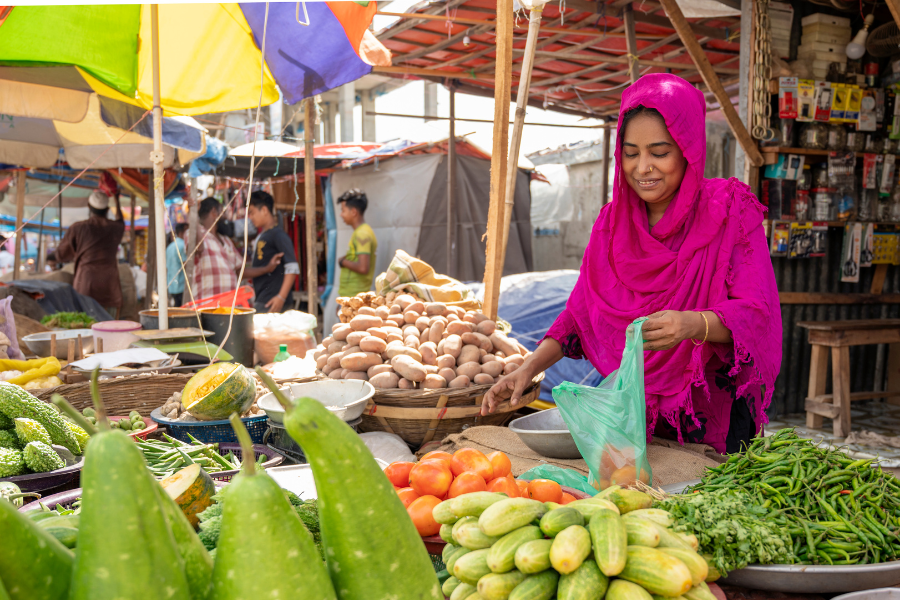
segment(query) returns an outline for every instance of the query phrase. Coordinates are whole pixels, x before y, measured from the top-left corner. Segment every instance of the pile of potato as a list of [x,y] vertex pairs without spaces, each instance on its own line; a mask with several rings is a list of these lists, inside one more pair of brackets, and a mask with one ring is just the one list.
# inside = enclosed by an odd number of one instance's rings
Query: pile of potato
[[[369,308],[375,309],[381,306],[390,305],[386,298],[370,291],[370,292],[361,293],[356,296],[350,297],[339,297],[335,300],[340,307],[339,316],[341,323],[349,323],[352,318],[360,314],[359,309],[368,307]],[[394,291],[388,295],[393,302],[397,295]]]
[[[516,370],[530,353],[520,344],[496,329],[496,323],[483,314],[437,303],[425,303],[411,295],[391,293],[376,305],[377,300],[356,303],[344,302],[344,308],[350,307],[355,314],[346,323],[336,324],[331,333],[313,353],[319,372],[333,379],[366,379],[376,388],[424,389],[463,388],[473,385],[493,384],[502,376]],[[361,294],[348,300],[367,298],[369,294]]]

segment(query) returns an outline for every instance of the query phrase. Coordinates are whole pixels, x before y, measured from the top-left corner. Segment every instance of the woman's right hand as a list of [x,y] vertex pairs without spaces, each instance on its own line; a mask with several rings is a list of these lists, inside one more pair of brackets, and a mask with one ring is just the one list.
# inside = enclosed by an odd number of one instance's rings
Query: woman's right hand
[[521,401],[521,397],[525,389],[532,382],[533,376],[525,364],[511,373],[503,377],[487,391],[483,399],[481,414],[486,415],[493,413],[502,402],[508,399],[514,408]]

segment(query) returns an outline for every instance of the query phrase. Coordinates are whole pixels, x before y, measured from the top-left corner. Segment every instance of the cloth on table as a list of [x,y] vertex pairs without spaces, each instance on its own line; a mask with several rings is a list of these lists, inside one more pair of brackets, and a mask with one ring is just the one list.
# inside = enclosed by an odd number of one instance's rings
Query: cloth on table
[[[429,451],[441,450],[452,454],[460,448],[474,448],[486,454],[496,451],[502,451],[509,457],[512,467],[512,473],[515,477],[540,464],[548,464],[563,468],[572,469],[587,477],[589,471],[587,464],[583,459],[558,459],[541,456],[526,446],[514,432],[505,427],[479,426],[445,437],[439,447],[422,448],[416,456],[420,457]],[[687,444],[683,446],[674,441],[654,438],[648,448],[648,455],[654,477],[653,482],[655,487],[699,478],[706,467],[714,467],[725,460],[712,447],[702,444]]]

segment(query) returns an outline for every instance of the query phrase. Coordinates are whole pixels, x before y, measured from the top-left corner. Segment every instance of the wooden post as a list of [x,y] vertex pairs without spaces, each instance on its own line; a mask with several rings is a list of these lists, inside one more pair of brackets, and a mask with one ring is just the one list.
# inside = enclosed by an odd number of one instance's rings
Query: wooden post
[[455,109],[455,88],[452,82],[449,87],[449,124],[448,159],[447,224],[447,260],[446,275],[454,278],[456,263],[454,259],[455,215],[456,180],[456,160]]
[[43,274],[45,261],[44,259],[45,253],[43,248],[44,244],[44,209],[42,208],[39,214],[39,234],[37,248],[36,274]]
[[628,54],[629,64],[628,70],[631,83],[635,83],[639,77],[639,65],[638,50],[636,40],[635,20],[632,3],[628,3],[623,8],[623,17],[625,29],[626,41],[626,46]]
[[163,113],[161,105],[159,43],[158,5],[152,4],[150,8],[151,18],[153,89],[153,150],[150,156],[153,167],[153,179],[152,194],[147,190],[151,205],[155,206],[154,216],[156,243],[155,247],[159,329],[164,330],[168,329],[168,304],[167,277],[165,267],[165,229],[163,215],[165,210],[164,169],[163,163],[164,157],[162,145],[162,125]]
[[609,172],[610,156],[611,136],[612,126],[603,128],[602,157],[601,167],[602,171],[601,180],[601,207],[609,202]]
[[659,0],[672,24],[701,75],[708,89],[714,93],[729,126],[753,166],[762,166],[763,158],[755,142],[750,135],[733,106],[730,99],[702,48],[696,39],[676,0]]
[[155,209],[155,204],[152,199],[153,173],[151,170],[148,176],[148,227],[147,232],[146,279],[146,288],[144,308],[149,310],[152,306],[152,294],[155,286],[156,276],[156,260]]
[[314,316],[318,316],[317,286],[318,280],[318,263],[316,253],[316,185],[314,147],[315,102],[314,98],[309,98],[305,101],[304,112],[304,151],[305,217],[307,274],[308,313]]
[[23,223],[24,221],[24,210],[26,186],[26,170],[19,170],[17,173],[16,196],[16,228],[14,244],[14,264],[13,279],[16,280],[20,277],[22,241],[24,237]]
[[202,199],[197,180],[193,179],[191,182],[191,193],[189,197],[188,228],[188,238],[185,248],[185,266],[185,290],[188,295],[183,297],[183,305],[194,301],[192,285],[194,268],[194,257],[192,253],[197,244],[197,236],[199,204]]
[[500,282],[502,275],[502,253],[506,173],[508,154],[508,127],[511,86],[513,16],[513,0],[497,0],[495,89],[494,98],[495,102],[492,151],[491,157],[490,200],[486,238],[486,260],[484,280],[484,314],[493,320],[497,318]]
[[895,22],[900,26],[900,0],[886,0],[886,3],[892,15]]
[[516,181],[518,173],[517,165],[527,105],[535,51],[541,21],[542,5],[537,5],[530,13],[528,33],[517,93],[517,102],[514,120],[512,137],[509,149],[509,163],[506,175],[505,206],[503,224],[503,239],[501,250],[500,271],[502,275],[508,244],[512,215],[514,211]]
[[132,194],[130,204],[130,232],[131,242],[129,252],[129,264],[133,267],[136,263],[136,231],[135,227],[136,221],[136,194]]

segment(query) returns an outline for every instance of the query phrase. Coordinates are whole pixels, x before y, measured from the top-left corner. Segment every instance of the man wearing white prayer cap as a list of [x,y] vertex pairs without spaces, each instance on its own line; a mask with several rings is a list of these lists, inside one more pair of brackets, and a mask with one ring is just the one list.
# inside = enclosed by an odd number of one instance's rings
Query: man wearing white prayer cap
[[62,262],[75,262],[75,273],[73,286],[78,293],[95,298],[115,319],[122,305],[122,295],[118,271],[117,251],[124,234],[125,224],[121,210],[118,195],[115,196],[117,220],[113,221],[107,218],[110,197],[101,190],[93,191],[88,200],[90,215],[87,220],[77,222],[70,226],[56,252],[56,259]]

